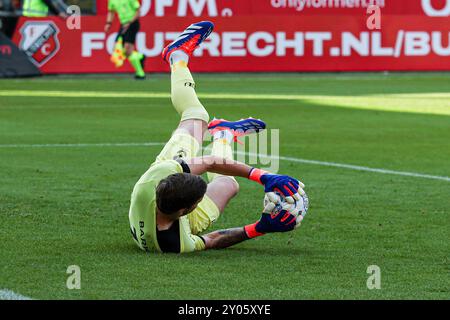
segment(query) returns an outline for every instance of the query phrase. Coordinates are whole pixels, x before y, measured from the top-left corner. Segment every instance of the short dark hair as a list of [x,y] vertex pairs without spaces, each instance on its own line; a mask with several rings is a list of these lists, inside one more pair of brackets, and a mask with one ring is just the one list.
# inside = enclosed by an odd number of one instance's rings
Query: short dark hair
[[160,181],[156,189],[156,200],[158,208],[162,213],[169,214],[173,214],[182,209],[186,209],[190,208],[205,195],[207,187],[206,182],[199,176],[187,173],[176,173],[178,174],[173,174]]

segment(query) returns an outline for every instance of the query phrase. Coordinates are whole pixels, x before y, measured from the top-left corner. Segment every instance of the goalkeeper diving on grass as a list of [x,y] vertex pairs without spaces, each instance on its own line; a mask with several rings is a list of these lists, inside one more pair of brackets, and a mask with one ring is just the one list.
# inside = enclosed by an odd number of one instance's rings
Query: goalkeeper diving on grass
[[[163,49],[162,57],[171,67],[171,98],[174,107],[181,117],[181,121],[168,142],[150,167],[141,177],[133,189],[129,214],[131,233],[138,246],[144,251],[183,253],[209,249],[222,249],[268,233],[291,231],[299,226],[307,210],[308,201],[301,182],[294,178],[284,175],[273,174],[233,160],[233,152],[232,145],[238,137],[259,132],[266,128],[266,124],[258,119],[249,118],[237,121],[229,121],[222,119],[215,119],[211,121],[208,113],[197,97],[195,90],[195,83],[188,67],[188,62],[194,51],[211,33],[214,26],[211,22],[204,21],[191,25],[173,42]],[[205,233],[208,228],[216,221],[229,202],[240,190],[235,177],[247,178],[262,185],[266,193],[263,213],[258,221],[245,226]],[[213,137],[211,156],[197,156],[207,129]],[[207,172],[208,183],[200,176]]]

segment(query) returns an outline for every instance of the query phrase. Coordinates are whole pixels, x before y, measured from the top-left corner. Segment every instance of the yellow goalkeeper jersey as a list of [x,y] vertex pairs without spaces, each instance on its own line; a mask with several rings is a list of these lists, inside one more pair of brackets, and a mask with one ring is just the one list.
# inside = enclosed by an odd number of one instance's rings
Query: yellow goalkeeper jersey
[[[174,225],[170,236],[176,236],[175,239],[176,248],[162,248],[158,242],[158,235],[165,232],[157,231],[156,216],[156,188],[161,180],[172,174],[183,173],[183,167],[178,161],[172,159],[189,158],[195,155],[198,148],[195,140],[192,136],[181,133],[176,133],[171,138],[159,155],[154,163],[150,167],[141,177],[134,187],[131,197],[131,202],[129,212],[130,229],[133,237],[138,246],[143,250],[147,251],[168,252],[177,252],[182,253],[196,251],[205,249],[205,244],[199,234],[207,229],[218,218],[220,213],[218,208],[212,199],[205,195],[196,208],[189,214],[181,217]],[[171,237],[171,241],[175,238]]]

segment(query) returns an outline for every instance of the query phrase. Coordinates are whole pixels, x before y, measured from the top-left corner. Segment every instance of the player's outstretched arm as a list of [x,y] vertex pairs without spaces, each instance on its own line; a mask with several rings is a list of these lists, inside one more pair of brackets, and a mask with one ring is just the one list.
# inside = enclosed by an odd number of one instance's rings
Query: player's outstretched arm
[[289,211],[283,208],[277,207],[274,203],[269,202],[264,209],[261,218],[257,222],[244,227],[221,230],[210,233],[202,236],[205,242],[205,249],[223,249],[253,238],[263,235],[267,233],[286,232],[294,230],[298,223],[301,221],[296,214]]
[[186,161],[189,167],[192,174],[199,175],[208,172],[218,173],[224,175],[233,176],[248,177],[249,172],[251,171],[252,167],[240,162],[228,159],[218,157],[214,156],[204,156],[190,159]]
[[206,172],[211,172],[231,176],[237,176],[247,178],[264,186],[266,192],[277,192],[285,197],[289,203],[293,203],[300,198],[300,194],[304,194],[303,190],[304,186],[301,182],[294,178],[284,175],[273,174],[260,169],[251,167],[243,163],[236,161],[213,156],[205,156],[189,159],[187,163],[192,174],[200,175]]
[[201,237],[205,240],[205,250],[212,249],[223,249],[234,245],[244,241],[250,239],[247,235],[243,227],[238,228],[234,228],[222,230],[215,231]]

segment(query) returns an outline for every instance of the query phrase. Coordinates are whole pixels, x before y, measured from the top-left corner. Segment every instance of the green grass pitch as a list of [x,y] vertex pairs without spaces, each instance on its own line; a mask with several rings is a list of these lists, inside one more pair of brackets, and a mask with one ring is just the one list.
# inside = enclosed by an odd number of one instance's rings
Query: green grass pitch
[[[317,75],[281,74],[230,75],[196,74],[197,90],[210,115],[232,119],[250,116],[266,119],[269,128],[280,129],[280,154],[286,157],[432,175],[436,179],[366,171],[286,160],[280,160],[280,172],[300,178],[306,184],[311,203],[310,210],[301,228],[290,234],[268,235],[225,250],[181,255],[145,254],[136,248],[129,233],[128,214],[130,194],[134,184],[160,150],[160,145],[141,145],[148,142],[166,142],[179,119],[169,101],[169,75],[149,75],[148,81],[136,82],[127,76],[55,77],[0,81],[0,287],[37,299],[429,299],[450,297],[450,181],[444,177],[450,177],[450,74],[412,74],[321,74]],[[241,191],[211,230],[240,226],[257,220],[262,207],[263,189],[258,185],[240,178]],[[71,264],[81,267],[81,290],[66,289],[67,269]],[[369,290],[366,285],[370,264],[381,268],[381,289]]]

